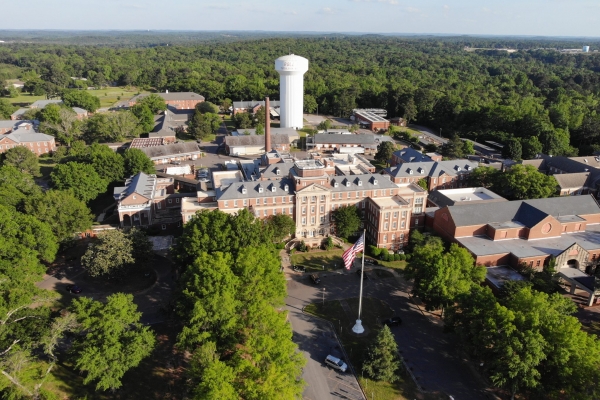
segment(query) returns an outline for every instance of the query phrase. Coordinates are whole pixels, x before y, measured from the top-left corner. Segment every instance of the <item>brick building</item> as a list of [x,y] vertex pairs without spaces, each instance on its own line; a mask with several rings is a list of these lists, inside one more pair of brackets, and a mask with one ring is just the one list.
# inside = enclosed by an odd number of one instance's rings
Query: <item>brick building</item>
[[387,141],[394,141],[388,136],[369,134],[350,134],[352,135],[338,134],[320,133],[307,138],[306,145],[308,151],[323,152],[333,152],[353,154],[375,154],[380,143]]
[[552,256],[556,257],[556,269],[567,268],[576,268],[582,271],[590,272],[600,256],[600,207],[593,197],[589,195],[517,201],[498,202],[468,205],[446,206],[435,211],[432,226],[435,232],[450,241],[455,242],[466,248],[474,257],[477,263],[488,266],[508,265],[514,267],[522,263],[541,270]]
[[17,129],[6,134],[0,135],[0,153],[3,153],[9,149],[18,146],[23,146],[27,148],[37,155],[47,154],[52,152],[56,149],[55,138],[49,135],[37,132],[32,127],[28,128],[20,127],[22,128]]
[[[164,99],[166,104],[178,110],[191,110],[195,108],[197,104],[205,101],[205,98],[201,95],[191,92],[175,92],[169,93],[168,91],[164,93],[155,93],[159,96]],[[138,101],[149,95],[150,94],[141,94],[134,97],[128,101],[127,105],[130,107],[134,106]]]
[[387,130],[390,125],[390,121],[384,118],[381,114],[371,110],[365,109],[356,109],[353,113],[353,118],[361,125],[365,126],[372,131]]

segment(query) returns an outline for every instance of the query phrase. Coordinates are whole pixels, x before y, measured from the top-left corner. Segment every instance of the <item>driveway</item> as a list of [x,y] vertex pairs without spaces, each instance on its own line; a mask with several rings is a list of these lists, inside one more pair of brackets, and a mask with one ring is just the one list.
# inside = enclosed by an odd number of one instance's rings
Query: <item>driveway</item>
[[[364,282],[364,296],[374,297],[386,301],[395,312],[403,321],[402,326],[392,328],[401,353],[421,386],[427,391],[440,392],[451,395],[456,399],[486,399],[485,387],[474,374],[457,350],[455,335],[443,333],[443,323],[435,316],[424,312],[409,298],[410,284],[400,277],[380,279],[372,273],[370,279]],[[288,285],[288,305],[296,306],[322,300],[323,287],[325,300],[333,300],[357,297],[359,292],[359,283],[354,270],[347,272],[332,272],[320,273],[323,282],[318,289],[309,283],[308,275],[289,273],[287,267]],[[319,357],[321,353],[311,354],[312,357]],[[315,387],[320,383],[314,382]],[[296,329],[292,320],[292,326]]]

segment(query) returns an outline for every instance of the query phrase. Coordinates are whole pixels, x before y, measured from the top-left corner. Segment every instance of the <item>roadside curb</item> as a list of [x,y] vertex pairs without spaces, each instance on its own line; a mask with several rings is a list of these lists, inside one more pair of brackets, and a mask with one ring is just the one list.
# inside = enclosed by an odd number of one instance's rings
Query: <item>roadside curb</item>
[[344,355],[345,360],[350,367],[354,376],[363,395],[365,400],[369,400],[359,380],[354,367],[350,360],[344,347],[335,330],[334,326],[331,322],[320,317],[314,315],[305,311],[306,306],[302,306],[302,313],[310,316],[327,324],[330,328]]

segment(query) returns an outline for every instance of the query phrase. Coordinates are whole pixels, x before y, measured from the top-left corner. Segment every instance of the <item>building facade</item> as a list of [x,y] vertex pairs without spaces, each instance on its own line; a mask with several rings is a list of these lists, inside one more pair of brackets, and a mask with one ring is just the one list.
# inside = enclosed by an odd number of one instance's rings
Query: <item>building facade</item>
[[52,136],[37,132],[31,128],[30,129],[24,128],[20,128],[6,134],[0,135],[0,153],[4,153],[11,148],[18,146],[23,146],[27,148],[37,155],[52,153],[56,148],[55,140],[53,136]]
[[[164,99],[166,104],[178,110],[193,110],[197,104],[205,101],[204,96],[198,94],[193,92],[175,92],[169,93],[168,91],[165,93],[155,93],[159,96]],[[141,94],[136,96],[129,100],[127,104],[129,107],[133,107],[139,101],[145,97],[146,97],[150,94]]]
[[384,169],[383,173],[390,176],[393,181],[398,184],[412,183],[416,183],[421,180],[425,180],[428,191],[444,189],[448,189],[468,187],[468,177],[473,170],[478,167],[478,163],[474,161],[459,159],[458,160],[442,161],[407,162]]

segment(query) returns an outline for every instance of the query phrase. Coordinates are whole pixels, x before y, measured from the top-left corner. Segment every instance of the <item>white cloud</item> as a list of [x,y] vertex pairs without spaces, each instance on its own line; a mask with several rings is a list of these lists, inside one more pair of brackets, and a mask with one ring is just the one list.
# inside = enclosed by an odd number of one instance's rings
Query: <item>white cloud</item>
[[336,11],[332,8],[329,7],[325,7],[321,9],[320,8],[319,13],[328,15],[332,15],[336,14]]

